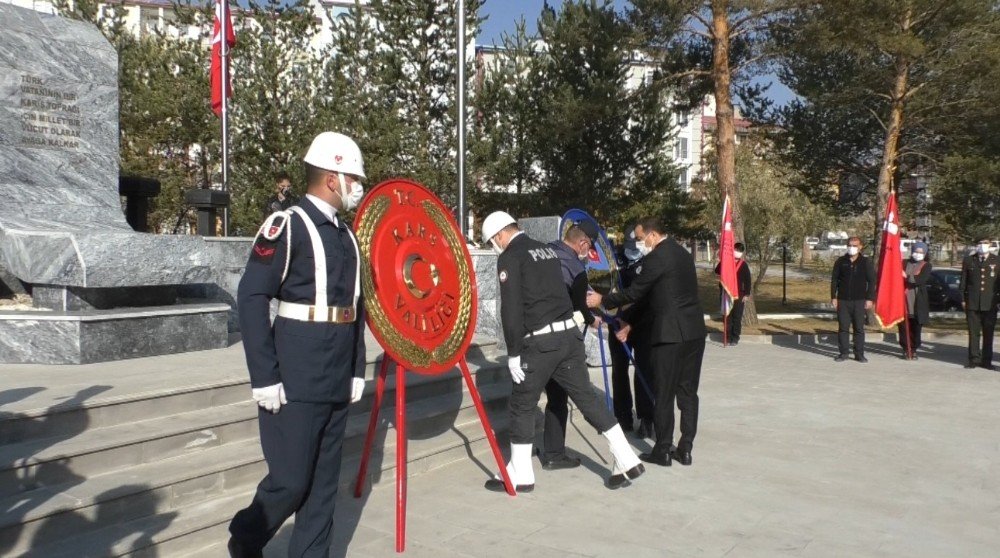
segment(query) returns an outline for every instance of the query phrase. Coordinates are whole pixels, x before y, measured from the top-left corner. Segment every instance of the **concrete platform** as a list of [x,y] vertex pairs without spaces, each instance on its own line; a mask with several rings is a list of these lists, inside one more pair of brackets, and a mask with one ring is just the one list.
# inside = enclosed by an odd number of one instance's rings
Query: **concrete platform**
[[[653,467],[630,487],[613,493],[602,486],[608,459],[605,443],[575,412],[568,446],[584,457],[584,468],[550,473],[536,466],[536,491],[513,498],[482,490],[491,459],[483,454],[410,479],[407,558],[544,556],[657,557],[670,556],[751,557],[940,556],[993,557],[1000,545],[1000,441],[995,432],[1000,419],[1000,373],[961,368],[964,346],[960,336],[931,342],[916,363],[899,360],[895,346],[873,342],[868,348],[869,364],[832,362],[836,347],[822,341],[793,347],[750,342],[731,349],[710,342],[701,381],[701,418],[692,467]],[[393,487],[387,482],[359,501],[342,494],[337,515],[336,542],[329,556],[385,557],[394,555]],[[290,530],[287,526],[264,554],[271,558],[283,557]],[[221,545],[190,556],[224,556]],[[649,442],[632,439],[636,449],[648,449]],[[597,370],[592,370],[595,385],[602,385]]]

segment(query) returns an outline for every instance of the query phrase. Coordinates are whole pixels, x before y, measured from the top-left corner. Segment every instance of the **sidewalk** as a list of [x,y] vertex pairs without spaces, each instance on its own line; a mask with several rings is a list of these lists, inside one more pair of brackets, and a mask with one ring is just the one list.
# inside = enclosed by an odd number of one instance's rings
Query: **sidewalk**
[[[583,456],[583,468],[549,473],[536,464],[536,490],[513,498],[481,489],[494,465],[487,454],[409,479],[407,557],[531,557],[798,556],[994,556],[1000,543],[1000,445],[995,431],[1000,421],[1000,372],[961,369],[964,348],[953,339],[928,343],[932,350],[915,363],[897,359],[897,347],[876,342],[868,347],[869,364],[832,362],[837,349],[827,344],[782,346],[748,343],[729,349],[710,341],[702,374],[700,423],[692,467],[648,467],[647,474],[627,488],[612,492],[602,486],[608,471],[608,453],[603,439],[574,412],[568,446]],[[385,557],[394,555],[394,489],[388,483],[356,501],[342,490],[335,527],[337,539],[330,556]],[[283,557],[290,529],[286,526],[264,555]],[[595,386],[604,385],[598,368],[592,371]],[[640,452],[650,446],[633,438]]]

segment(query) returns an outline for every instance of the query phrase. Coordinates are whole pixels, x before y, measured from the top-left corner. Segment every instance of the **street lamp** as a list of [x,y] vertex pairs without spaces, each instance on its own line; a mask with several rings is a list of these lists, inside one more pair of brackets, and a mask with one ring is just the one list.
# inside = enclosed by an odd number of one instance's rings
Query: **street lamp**
[[787,277],[786,273],[787,259],[787,251],[788,243],[786,238],[783,238],[781,242],[782,254],[782,304],[783,306],[787,304]]

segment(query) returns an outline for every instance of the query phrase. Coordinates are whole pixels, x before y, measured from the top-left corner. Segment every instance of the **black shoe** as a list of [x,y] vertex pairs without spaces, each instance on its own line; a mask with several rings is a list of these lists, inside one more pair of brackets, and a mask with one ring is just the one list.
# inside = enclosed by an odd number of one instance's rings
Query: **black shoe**
[[997,369],[998,368],[994,365],[986,365],[982,366],[982,368],[987,370],[996,371]]
[[642,464],[638,464],[638,465],[621,474],[614,474],[610,476],[606,484],[608,488],[613,490],[630,485],[632,480],[640,476],[646,471]]
[[675,449],[670,452],[670,457],[678,462],[684,466],[690,466],[692,463],[692,457],[690,451],[682,452]]
[[643,439],[648,438],[653,438],[654,434],[653,424],[651,420],[646,419],[642,419],[636,431],[636,436]]
[[737,338],[735,339],[733,339],[730,343],[731,346],[737,346],[739,343],[739,339]]
[[231,558],[263,558],[263,554],[261,550],[255,551],[251,551],[247,549],[233,537],[231,537],[228,542],[227,547],[229,554]]
[[669,454],[659,454],[650,452],[648,453],[642,453],[638,456],[642,461],[662,466],[671,466],[671,458]]
[[848,355],[844,354],[841,354],[834,358],[835,362],[842,362],[848,360]]
[[[494,478],[486,481],[484,487],[489,491],[506,493],[506,488],[503,480]],[[527,484],[525,485],[515,485],[515,491],[527,493],[532,492],[534,488],[534,484]]]
[[565,454],[561,454],[561,455],[548,459],[540,455],[539,456],[543,469],[548,470],[552,470],[569,469],[579,467],[581,464],[581,459],[577,457],[570,457]]
[[864,356],[863,355],[859,356],[856,356],[855,359],[857,362],[862,363],[868,363],[868,359]]
[[964,366],[965,369],[973,369],[977,366],[975,364],[971,362],[967,362]]

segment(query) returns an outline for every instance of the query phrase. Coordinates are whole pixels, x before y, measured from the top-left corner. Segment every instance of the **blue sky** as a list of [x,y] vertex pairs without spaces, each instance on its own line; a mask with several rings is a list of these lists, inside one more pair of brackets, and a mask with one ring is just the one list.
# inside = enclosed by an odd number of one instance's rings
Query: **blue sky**
[[[486,0],[481,10],[481,15],[488,16],[478,42],[487,45],[501,42],[501,37],[504,32],[512,33],[515,28],[515,22],[523,16],[526,22],[529,33],[535,31],[536,21],[543,5],[545,0]],[[782,105],[788,102],[794,96],[791,92],[776,80],[775,76],[766,76],[758,80],[766,83],[771,81],[772,85],[768,94],[777,104]],[[628,3],[623,0],[616,0],[616,5],[622,7]],[[563,0],[549,0],[553,6],[558,6]]]

